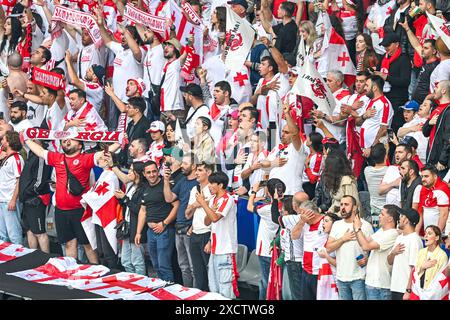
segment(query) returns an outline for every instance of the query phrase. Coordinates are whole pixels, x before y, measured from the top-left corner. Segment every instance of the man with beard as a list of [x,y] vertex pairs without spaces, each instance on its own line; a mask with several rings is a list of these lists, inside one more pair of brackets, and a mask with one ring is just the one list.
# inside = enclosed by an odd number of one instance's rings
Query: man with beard
[[136,24],[136,27],[139,33],[143,38],[146,45],[147,53],[143,63],[144,71],[143,79],[145,86],[143,93],[143,97],[146,99],[149,106],[148,115],[150,121],[158,120],[160,115],[160,98],[161,82],[164,64],[165,64],[164,51],[162,44],[162,37],[148,28],[143,28],[140,24]]
[[[127,83],[126,87],[125,92],[126,99],[123,101],[116,95],[114,87],[108,83],[105,86],[105,91],[108,96],[110,96],[117,108],[121,113],[125,113],[128,110],[126,102],[127,100],[129,103],[129,99],[136,97],[141,98],[143,93],[146,88],[144,81],[140,78],[135,79],[128,79],[126,83]],[[144,114],[146,109],[144,109],[143,114]]]
[[39,46],[31,55],[30,62],[32,66],[32,67],[36,67],[42,69],[46,69],[45,67],[47,63],[51,60],[52,56],[50,50],[43,46]]
[[13,126],[14,130],[14,131],[19,132],[23,130],[25,130],[32,127],[32,125],[30,121],[26,118],[28,108],[26,103],[22,101],[16,101],[11,105],[10,110],[10,120],[9,124]]
[[336,251],[336,277],[340,300],[365,300],[366,296],[365,291],[365,285],[366,269],[364,267],[367,262],[367,255],[356,240],[356,232],[362,232],[365,238],[373,234],[372,226],[364,220],[361,220],[361,225],[358,230],[354,230],[353,223],[358,212],[356,199],[351,196],[345,196],[341,199],[340,206],[340,212],[343,219],[334,223],[331,230],[326,247],[329,253]]
[[182,273],[183,285],[187,287],[192,287],[194,283],[193,274],[193,266],[190,254],[190,233],[188,233],[192,225],[192,219],[186,219],[185,212],[189,201],[191,190],[198,185],[196,178],[196,162],[194,158],[194,154],[190,153],[183,156],[181,167],[183,175],[172,189],[170,184],[171,172],[170,168],[166,168],[164,175],[164,197],[166,202],[171,203],[178,199],[180,203],[175,223],[175,228],[176,232],[175,237],[175,241],[179,266]]
[[[59,243],[65,244],[66,256],[78,259],[78,244],[83,245],[88,259],[90,263],[98,264],[98,258],[96,253],[92,248],[85,233],[80,221],[84,213],[84,209],[80,203],[82,195],[90,189],[89,181],[91,169],[98,164],[99,158],[103,156],[104,152],[102,151],[87,154],[81,152],[83,143],[77,140],[69,139],[61,141],[63,153],[47,151],[35,142],[30,140],[26,140],[26,144],[34,154],[41,158],[45,159],[47,164],[55,168],[56,176],[56,188],[55,197],[56,201],[55,210],[55,221]],[[68,171],[79,181],[84,190],[82,194],[76,195],[72,194],[69,190]]]
[[364,113],[355,120],[357,125],[361,125],[360,140],[360,145],[363,149],[363,155],[369,158],[371,147],[381,141],[383,137],[387,137],[387,130],[390,126],[393,116],[393,111],[392,106],[388,99],[383,95],[383,88],[384,82],[382,78],[378,76],[370,76],[366,82],[366,95],[371,101],[365,106]]
[[400,197],[399,188],[401,179],[400,171],[398,165],[404,161],[404,160],[411,159],[412,155],[412,151],[410,146],[402,143],[397,145],[395,151],[395,164],[388,167],[379,187],[379,194],[381,195],[386,194],[386,204],[394,204],[400,207]]
[[421,185],[422,181],[419,172],[418,164],[412,159],[408,159],[402,161],[399,168],[400,174],[402,178],[400,184],[400,200],[402,209],[412,209],[413,195],[417,186]]
[[412,269],[415,266],[418,252],[423,246],[421,238],[415,231],[415,227],[419,221],[420,217],[417,211],[412,208],[400,211],[400,217],[398,227],[401,233],[397,238],[392,249],[387,257],[387,261],[389,265],[392,265],[392,273],[390,289],[392,297],[392,300],[403,300],[403,296],[407,289]]
[[433,165],[427,164],[422,170],[422,185],[416,188],[413,197],[413,208],[417,210],[421,215],[420,220],[416,228],[416,232],[422,233],[428,226],[433,225],[438,226],[443,234],[448,234],[450,227],[450,221],[448,221],[449,211],[450,190],[445,182],[442,181],[438,176],[437,170]]
[[66,51],[65,60],[66,64],[70,81],[69,83],[81,90],[86,92],[87,99],[95,108],[99,113],[103,103],[104,91],[103,87],[104,83],[105,71],[104,67],[95,64],[88,68],[84,76],[84,80],[82,80],[78,77],[74,68],[71,62],[72,61],[72,57],[69,50]]

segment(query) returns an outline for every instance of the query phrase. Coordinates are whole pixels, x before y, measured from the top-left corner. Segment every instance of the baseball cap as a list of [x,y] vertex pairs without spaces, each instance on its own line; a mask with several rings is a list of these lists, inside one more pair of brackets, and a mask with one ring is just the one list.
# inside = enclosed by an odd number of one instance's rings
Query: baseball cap
[[162,131],[164,134],[165,130],[165,126],[163,122],[159,121],[153,121],[150,126],[150,128],[146,131],[151,133],[154,132]]
[[228,1],[227,4],[231,4],[240,5],[244,7],[246,9],[248,8],[248,4],[246,0],[230,0],[232,1]]
[[414,137],[410,136],[406,136],[402,139],[402,143],[406,143],[407,144],[414,149],[417,149],[418,147],[418,142]]
[[380,41],[380,46],[386,47],[393,43],[398,42],[400,42],[400,40],[399,36],[395,33],[387,33],[381,42]]
[[181,43],[175,38],[172,38],[166,41],[164,41],[164,44],[170,44],[174,46],[176,50],[177,49],[180,53],[182,47]]
[[406,216],[412,225],[415,226],[418,224],[420,217],[419,218],[419,213],[414,209],[401,209],[399,213],[402,215]]
[[103,66],[95,64],[93,64],[92,67],[92,69],[94,73],[98,79],[101,85],[103,85],[103,81],[105,76],[105,68]]
[[418,112],[419,108],[420,107],[418,102],[414,100],[410,100],[412,101],[409,101],[403,106],[400,107],[404,109],[405,110],[410,110]]
[[201,88],[199,85],[192,83],[191,83],[186,86],[181,86],[180,88],[181,92],[183,92],[191,95],[197,97],[201,98],[203,97],[203,93]]
[[228,114],[227,113],[227,117],[231,117],[235,120],[237,120],[239,117],[239,111],[237,110],[230,110]]
[[298,67],[294,66],[296,67],[289,68],[288,73],[291,74],[297,75],[299,74]]
[[143,79],[141,78],[134,79],[130,78],[127,82],[132,81],[135,83],[138,88],[138,92],[139,92],[141,96],[143,92],[146,88],[145,84]]

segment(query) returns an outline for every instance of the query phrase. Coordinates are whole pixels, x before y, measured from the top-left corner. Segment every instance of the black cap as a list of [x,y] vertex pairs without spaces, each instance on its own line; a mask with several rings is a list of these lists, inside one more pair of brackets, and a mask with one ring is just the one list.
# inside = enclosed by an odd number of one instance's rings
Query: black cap
[[180,88],[181,92],[187,93],[196,97],[201,98],[203,97],[203,94],[202,90],[200,86],[196,84],[191,83],[186,86],[181,86]]
[[393,43],[398,42],[400,42],[400,40],[399,36],[395,33],[387,33],[383,39],[380,43],[381,46],[386,47]]
[[416,149],[418,148],[418,143],[416,139],[414,137],[410,136],[405,136],[402,141],[402,143],[404,143],[408,144],[411,148]]
[[227,4],[233,4],[240,5],[244,7],[246,9],[248,8],[248,4],[246,0],[230,0],[232,1],[228,1]]
[[105,68],[103,66],[94,64],[93,66],[92,64],[92,69],[94,73],[97,77],[101,85],[103,85],[103,81],[105,76]]
[[414,209],[401,209],[400,214],[406,216],[411,224],[414,226],[415,226],[418,224],[420,217],[418,212]]

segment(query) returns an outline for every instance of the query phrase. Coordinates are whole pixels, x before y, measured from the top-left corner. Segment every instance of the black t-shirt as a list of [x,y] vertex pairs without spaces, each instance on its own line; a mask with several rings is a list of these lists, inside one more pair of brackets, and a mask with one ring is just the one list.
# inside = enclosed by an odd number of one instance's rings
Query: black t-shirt
[[164,182],[162,178],[161,178],[159,183],[154,186],[147,186],[143,193],[142,199],[142,203],[146,208],[146,222],[148,223],[152,222],[157,223],[163,221],[169,214],[173,207],[170,203],[167,203],[164,199],[164,191],[163,193]]
[[284,26],[283,23],[273,26],[273,30],[277,37],[275,44],[275,46],[281,53],[281,54],[285,53],[289,53],[294,51],[296,44],[296,40],[298,31],[298,27],[294,20],[292,20]]
[[440,61],[438,60],[437,60],[431,63],[423,65],[417,80],[417,85],[413,92],[412,97],[412,99],[416,101],[420,104],[424,101],[425,98],[429,93],[430,77],[432,73]]

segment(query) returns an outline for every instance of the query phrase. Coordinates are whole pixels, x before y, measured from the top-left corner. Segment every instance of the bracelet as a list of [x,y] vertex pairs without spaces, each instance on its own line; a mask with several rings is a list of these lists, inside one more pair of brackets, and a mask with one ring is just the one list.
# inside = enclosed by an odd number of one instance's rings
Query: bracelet
[[165,221],[161,221],[164,229],[168,226],[163,222]]
[[413,291],[410,289],[406,289],[407,294],[408,293],[411,293]]

